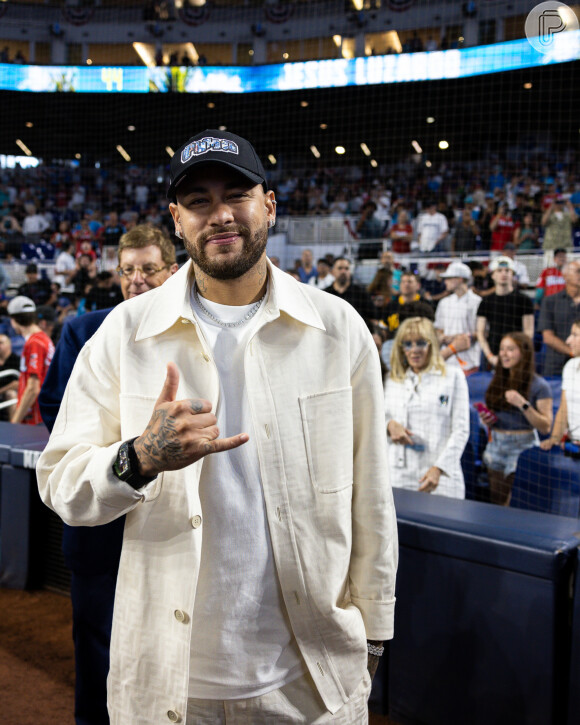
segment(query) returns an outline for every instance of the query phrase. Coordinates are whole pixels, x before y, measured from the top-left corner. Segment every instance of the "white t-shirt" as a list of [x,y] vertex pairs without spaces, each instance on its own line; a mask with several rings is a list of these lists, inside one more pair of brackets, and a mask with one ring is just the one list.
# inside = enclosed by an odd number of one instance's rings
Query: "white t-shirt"
[[429,252],[433,250],[442,234],[449,230],[447,219],[442,213],[438,212],[431,214],[425,212],[420,215],[417,221],[417,234],[419,242],[419,249],[424,252]]
[[440,300],[437,306],[434,325],[436,329],[442,330],[445,336],[469,333],[474,336],[473,343],[470,348],[448,358],[445,363],[452,366],[457,364],[465,371],[479,366],[481,361],[481,347],[475,339],[477,311],[482,299],[470,289],[460,297],[454,293]]
[[70,291],[74,290],[74,285],[68,282],[64,273],[75,270],[76,266],[74,257],[70,253],[63,251],[58,256],[55,263],[54,274],[54,281],[59,283],[61,286],[61,291]]
[[569,436],[573,441],[580,441],[580,358],[573,358],[566,363],[563,369],[562,376],[562,390],[565,391],[567,408],[567,420]]
[[[199,486],[204,527],[199,579],[192,620],[189,697],[223,700],[258,696],[280,687],[301,675],[304,667],[291,630],[276,572],[262,488],[257,448],[254,441],[254,428],[247,397],[244,372],[244,354],[248,343],[259,322],[264,303],[255,316],[239,327],[225,328],[214,322],[203,312],[192,294],[192,306],[217,366],[220,382],[220,395],[216,413],[221,438],[247,431],[250,441],[235,449],[208,456],[204,460]],[[226,322],[238,321],[252,306],[225,306],[202,299],[203,304],[213,315]]]

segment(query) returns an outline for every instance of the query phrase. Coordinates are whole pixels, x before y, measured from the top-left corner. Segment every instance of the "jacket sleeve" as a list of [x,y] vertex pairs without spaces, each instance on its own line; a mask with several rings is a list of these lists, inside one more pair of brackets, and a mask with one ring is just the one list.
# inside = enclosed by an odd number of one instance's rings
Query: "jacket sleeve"
[[41,499],[62,518],[64,522],[72,526],[91,526],[107,523],[125,514],[145,498],[154,482],[137,491],[114,475],[112,468],[121,441],[119,387],[116,371],[120,368],[114,354],[110,354],[111,339],[116,337],[111,326],[104,323],[97,333],[79,354],[64,395],[49,441],[37,463],[37,480]]
[[352,519],[352,551],[349,572],[351,599],[361,612],[368,639],[383,640],[392,638],[394,625],[395,581],[398,558],[397,526],[392,492],[388,476],[383,392],[378,354],[369,345],[352,376],[354,452]]
[[453,376],[451,427],[446,444],[434,464],[446,475],[450,475],[458,466],[469,436],[469,392],[465,377],[461,370],[449,367],[447,371],[447,376]]

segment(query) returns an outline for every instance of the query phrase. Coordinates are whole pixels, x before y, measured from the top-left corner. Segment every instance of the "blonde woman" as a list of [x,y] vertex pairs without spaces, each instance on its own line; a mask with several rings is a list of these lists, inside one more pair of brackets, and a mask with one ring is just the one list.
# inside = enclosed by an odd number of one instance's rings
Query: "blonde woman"
[[465,377],[458,367],[447,367],[441,355],[434,326],[430,320],[420,317],[406,319],[400,326],[395,339],[391,356],[390,372],[385,383],[385,408],[391,481],[393,486],[458,498],[465,498],[465,486],[460,460],[469,436],[469,395]]

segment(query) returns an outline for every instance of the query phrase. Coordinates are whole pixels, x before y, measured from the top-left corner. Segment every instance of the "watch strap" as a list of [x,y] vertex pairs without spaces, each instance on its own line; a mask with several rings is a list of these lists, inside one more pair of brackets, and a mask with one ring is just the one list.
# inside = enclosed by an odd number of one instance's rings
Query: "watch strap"
[[139,462],[134,447],[134,442],[137,437],[123,442],[119,448],[117,456],[113,464],[113,472],[117,478],[127,483],[133,488],[137,490],[141,488],[148,483],[154,480],[155,477],[148,477],[142,476],[139,472]]

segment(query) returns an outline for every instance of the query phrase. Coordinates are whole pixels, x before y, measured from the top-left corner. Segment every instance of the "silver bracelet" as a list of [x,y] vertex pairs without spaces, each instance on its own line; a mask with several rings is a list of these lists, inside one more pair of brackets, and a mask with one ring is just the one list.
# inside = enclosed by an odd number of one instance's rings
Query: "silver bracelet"
[[369,654],[373,656],[380,657],[383,655],[384,651],[384,646],[377,646],[370,643],[367,643],[367,649]]

